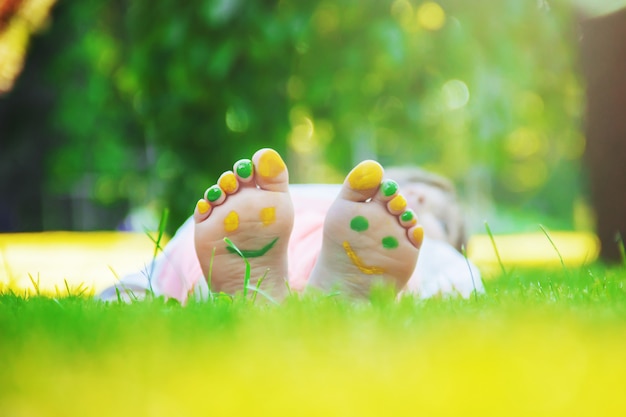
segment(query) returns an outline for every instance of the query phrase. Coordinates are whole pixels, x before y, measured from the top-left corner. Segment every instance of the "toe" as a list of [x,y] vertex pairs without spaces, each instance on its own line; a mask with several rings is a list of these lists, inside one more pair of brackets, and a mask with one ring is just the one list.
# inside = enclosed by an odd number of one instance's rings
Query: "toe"
[[407,202],[405,198],[402,194],[396,194],[387,204],[387,208],[389,212],[395,215],[400,215],[406,211],[407,207]]
[[252,161],[249,159],[242,159],[234,163],[233,171],[235,175],[238,182],[244,184],[252,183],[254,176],[254,167]]
[[231,171],[226,171],[219,177],[218,182],[218,186],[228,195],[235,193],[239,188],[239,183],[235,174]]
[[216,206],[221,204],[225,201],[226,197],[226,193],[217,185],[213,185],[206,190],[204,194],[204,198],[209,202],[211,206]]
[[399,186],[397,182],[390,179],[386,179],[381,182],[379,190],[375,198],[380,201],[386,202],[394,198],[398,194]]
[[416,224],[416,225],[408,229],[407,234],[410,242],[418,249],[420,249],[423,241],[424,235],[424,231],[422,226],[418,224]]
[[406,209],[403,213],[398,216],[399,221],[402,226],[406,228],[414,227],[417,223],[417,216],[413,210],[411,209]]
[[340,195],[344,199],[356,202],[363,202],[374,197],[380,187],[383,175],[383,168],[378,162],[371,160],[365,160],[355,166],[347,176],[342,187]]
[[256,152],[252,159],[255,170],[255,180],[257,185],[262,189],[270,191],[287,192],[289,180],[287,167],[285,163],[278,153],[274,150],[269,148],[265,148]]
[[200,199],[197,203],[194,212],[194,220],[198,223],[202,222],[207,219],[210,214],[211,210],[211,206],[209,202],[204,199]]

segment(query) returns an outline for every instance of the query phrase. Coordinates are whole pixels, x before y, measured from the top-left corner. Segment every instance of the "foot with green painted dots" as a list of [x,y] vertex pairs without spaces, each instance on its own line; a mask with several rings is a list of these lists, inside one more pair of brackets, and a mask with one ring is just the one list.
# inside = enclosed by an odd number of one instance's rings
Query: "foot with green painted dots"
[[336,290],[349,296],[367,296],[374,285],[392,286],[397,292],[404,287],[414,271],[423,237],[423,229],[417,222],[416,214],[407,207],[406,201],[399,191],[398,186],[393,180],[383,179],[383,169],[377,162],[369,160],[359,163],[346,177],[338,197],[330,207],[325,220],[323,242],[321,251],[308,283],[310,287],[317,288],[327,292]]
[[[261,278],[260,288],[277,300],[283,298],[287,289],[287,247],[293,224],[293,206],[288,190],[288,169],[279,154],[271,149],[261,149],[254,154],[251,160],[246,159],[236,162],[232,171],[223,172],[216,184],[207,189],[203,198],[198,201],[194,212],[195,226],[195,248],[203,272],[212,291],[235,294],[243,291],[246,266],[242,254],[250,264],[250,286],[254,288]],[[227,238],[237,247],[238,251],[228,245],[223,238]]]

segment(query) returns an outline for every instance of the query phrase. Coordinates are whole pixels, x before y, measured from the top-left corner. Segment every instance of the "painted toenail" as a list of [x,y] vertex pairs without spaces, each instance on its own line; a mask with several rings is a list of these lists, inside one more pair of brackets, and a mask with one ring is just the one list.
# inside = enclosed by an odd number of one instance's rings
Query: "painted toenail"
[[355,190],[366,190],[374,188],[381,184],[383,173],[382,167],[376,161],[364,161],[355,167],[348,175],[348,182],[351,188]]
[[207,201],[203,200],[199,200],[197,204],[197,209],[199,213],[200,214],[204,214],[208,212],[211,206],[210,205]]
[[268,149],[260,155],[258,166],[258,171],[259,175],[265,178],[274,178],[285,170],[286,166],[284,162],[277,152],[273,150]]
[[393,249],[398,247],[399,243],[397,239],[395,237],[391,236],[387,236],[382,239],[382,246],[387,249]]
[[275,222],[276,218],[275,211],[275,207],[267,207],[260,210],[260,218],[264,226],[267,226]]
[[384,269],[379,267],[373,266],[367,266],[353,250],[348,242],[344,240],[343,244],[344,250],[355,266],[362,272],[369,275],[380,274],[384,274]]
[[228,172],[221,176],[218,182],[219,187],[227,194],[232,194],[237,191],[238,185],[237,180],[235,176],[232,172]]
[[418,225],[413,231],[413,237],[415,242],[418,249],[421,247],[423,241],[424,235],[424,231],[422,227]]
[[225,217],[224,221],[224,225],[225,231],[230,232],[237,230],[239,226],[239,217],[237,212],[233,211],[232,211]]
[[369,225],[368,221],[365,217],[361,216],[356,216],[351,220],[350,225],[351,229],[358,232],[364,231],[368,229]]
[[222,195],[222,191],[218,185],[214,185],[207,189],[207,190],[205,194],[205,198],[210,202],[214,202],[218,200]]
[[415,219],[415,215],[413,211],[410,209],[408,209],[402,213],[400,217],[402,221],[408,222],[413,220]]
[[240,177],[244,179],[248,178],[252,175],[253,169],[253,165],[251,160],[247,159],[242,159],[235,164],[235,171],[239,177]]
[[407,204],[406,200],[402,195],[398,195],[392,199],[389,203],[389,208],[392,210],[396,212],[400,212],[404,210],[406,208]]
[[417,220],[415,212],[411,209],[407,209],[402,213],[400,217],[401,221],[406,225],[404,226],[411,226],[417,223]]
[[384,180],[381,184],[381,189],[384,196],[389,197],[395,194],[398,190],[398,185],[395,181],[391,180]]

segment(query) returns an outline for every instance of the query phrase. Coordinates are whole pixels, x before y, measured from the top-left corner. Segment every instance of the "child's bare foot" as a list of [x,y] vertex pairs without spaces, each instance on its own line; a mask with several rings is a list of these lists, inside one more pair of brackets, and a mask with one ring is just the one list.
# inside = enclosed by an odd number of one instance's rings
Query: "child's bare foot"
[[195,247],[205,278],[210,280],[209,284],[212,291],[234,294],[243,290],[245,267],[244,260],[226,245],[223,237],[228,237],[243,254],[251,265],[251,278],[250,285],[254,286],[261,277],[265,276],[260,288],[279,299],[285,294],[287,277],[287,247],[293,224],[293,208],[291,198],[288,192],[288,172],[285,164],[277,152],[272,149],[261,149],[255,153],[251,160],[241,160],[235,163],[233,171],[226,171],[220,177],[217,184],[206,190],[204,198],[199,200],[194,213],[195,224]]
[[325,222],[322,249],[309,281],[309,285],[326,291],[337,290],[349,295],[367,296],[374,284],[391,285],[399,292],[406,284],[414,270],[423,236],[423,229],[417,222],[415,214],[406,207],[406,201],[398,192],[398,185],[392,180],[383,180],[383,169],[377,162],[368,160],[360,163],[348,174],[339,195],[329,210]]

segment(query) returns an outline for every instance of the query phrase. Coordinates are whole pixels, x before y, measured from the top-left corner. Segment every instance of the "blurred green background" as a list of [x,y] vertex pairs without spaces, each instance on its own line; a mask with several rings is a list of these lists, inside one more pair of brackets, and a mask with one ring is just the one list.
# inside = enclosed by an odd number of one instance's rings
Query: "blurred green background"
[[471,230],[480,230],[485,219],[498,232],[536,228],[537,222],[560,229],[587,229],[592,227],[581,160],[586,145],[582,127],[584,91],[579,70],[575,7],[569,2],[502,0],[446,0],[434,1],[402,0],[274,1],[204,0],[176,1],[66,0],[55,4],[47,28],[33,39],[25,68],[12,91],[0,97],[1,179],[0,225],[6,230],[76,229],[80,230],[122,227],[151,227],[163,208],[170,209],[170,233],[191,214],[198,197],[237,159],[250,156],[259,147],[272,146],[287,158],[293,182],[339,182],[357,160],[375,157],[385,165],[418,164],[453,179],[467,203]]

